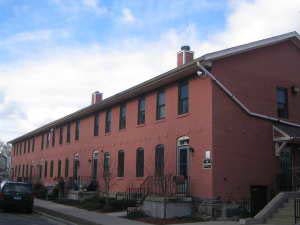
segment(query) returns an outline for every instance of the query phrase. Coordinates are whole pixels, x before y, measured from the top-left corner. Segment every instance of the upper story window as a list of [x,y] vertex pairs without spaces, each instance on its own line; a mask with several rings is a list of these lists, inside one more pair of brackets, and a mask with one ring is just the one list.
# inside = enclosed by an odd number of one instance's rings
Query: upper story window
[[33,137],[32,140],[32,152],[34,152],[35,146],[35,137]]
[[138,115],[137,124],[144,124],[145,122],[145,97],[141,97],[140,99],[139,97],[138,104]]
[[99,113],[96,113],[94,117],[94,136],[98,136],[99,134]]
[[27,152],[30,153],[30,146],[31,148],[30,144],[31,140],[29,139],[28,138],[27,144],[28,144],[27,148]]
[[178,112],[179,116],[181,114],[187,113],[189,110],[189,98],[188,81],[182,81],[184,82],[180,82],[178,86]]
[[160,90],[157,94],[157,98],[156,113],[156,118],[157,120],[164,119],[165,117],[165,92],[164,90]]
[[46,148],[50,147],[49,146],[50,140],[50,132],[47,132],[46,137]]
[[27,153],[26,152],[26,150],[27,144],[26,146],[27,142],[25,139],[23,146],[23,154]]
[[59,132],[59,144],[62,144],[63,142],[63,127],[60,127]]
[[288,118],[288,92],[287,88],[279,87],[277,89],[277,113],[278,117],[283,118]]
[[71,127],[71,125],[69,122],[67,125],[67,133],[66,142],[69,143],[70,143]]
[[138,148],[136,151],[136,177],[143,177],[144,175],[144,149],[142,148]]
[[111,125],[112,113],[111,109],[110,109],[106,111],[105,126],[105,133],[107,133],[111,132]]
[[123,103],[120,107],[119,123],[119,129],[123,129],[126,128],[126,105],[124,104]]
[[54,127],[51,131],[52,135],[52,147],[56,146],[55,145],[55,130]]
[[79,140],[80,130],[80,120],[76,120],[75,125],[75,140]]
[[41,137],[41,150],[45,149],[44,148],[44,134],[42,134]]

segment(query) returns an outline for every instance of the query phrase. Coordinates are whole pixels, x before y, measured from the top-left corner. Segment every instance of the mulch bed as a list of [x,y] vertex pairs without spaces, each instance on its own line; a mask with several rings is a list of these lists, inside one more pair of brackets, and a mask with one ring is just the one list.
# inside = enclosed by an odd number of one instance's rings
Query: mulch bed
[[193,218],[187,217],[181,218],[163,219],[156,218],[150,217],[141,217],[137,218],[133,218],[135,219],[129,218],[132,220],[134,220],[147,223],[161,225],[175,224],[188,223],[199,222],[203,222],[203,220],[199,218]]

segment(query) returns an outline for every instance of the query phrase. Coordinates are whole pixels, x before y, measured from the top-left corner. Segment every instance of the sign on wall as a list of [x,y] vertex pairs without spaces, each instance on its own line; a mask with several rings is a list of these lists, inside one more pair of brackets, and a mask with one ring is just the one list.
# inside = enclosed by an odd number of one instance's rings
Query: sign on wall
[[211,151],[205,151],[205,156],[203,162],[203,169],[211,169],[212,167]]

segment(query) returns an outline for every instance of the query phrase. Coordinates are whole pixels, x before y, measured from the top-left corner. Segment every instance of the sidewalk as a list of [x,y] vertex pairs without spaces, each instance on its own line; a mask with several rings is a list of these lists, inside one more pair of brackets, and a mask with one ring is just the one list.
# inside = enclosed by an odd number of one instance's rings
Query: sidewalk
[[[119,225],[117,224],[124,225],[148,225],[150,224],[141,222],[118,217],[114,215],[109,215],[101,213],[81,209],[74,207],[43,200],[35,199],[34,206],[36,211],[48,214],[52,216],[57,217],[76,223],[88,225]],[[214,221],[209,222],[201,222],[181,224],[175,224],[178,225],[237,225],[240,223],[236,222]]]
[[86,210],[60,204],[54,203],[54,202],[37,199],[35,199],[34,204],[34,208],[36,211],[44,213],[70,221],[76,223],[88,225],[116,225],[120,224],[125,225],[148,225],[148,224],[123,218],[121,218],[100,213]]

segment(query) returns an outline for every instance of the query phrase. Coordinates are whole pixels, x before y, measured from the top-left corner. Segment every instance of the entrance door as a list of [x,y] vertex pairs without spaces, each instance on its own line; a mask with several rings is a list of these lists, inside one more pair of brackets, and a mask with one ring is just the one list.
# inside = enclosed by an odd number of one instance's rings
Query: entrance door
[[179,147],[178,152],[178,165],[179,163],[178,167],[179,171],[178,172],[180,176],[182,176],[187,177],[188,175],[188,156],[189,148],[187,147]]
[[255,216],[267,203],[267,187],[265,186],[251,186],[250,190],[251,198],[251,216]]
[[74,159],[74,163],[73,176],[76,181],[78,178],[78,174],[79,164],[79,160],[78,159]]
[[283,191],[290,191],[292,188],[292,157],[291,150],[290,148],[286,148],[282,150],[280,154],[280,167],[281,171],[280,182],[280,190]]

